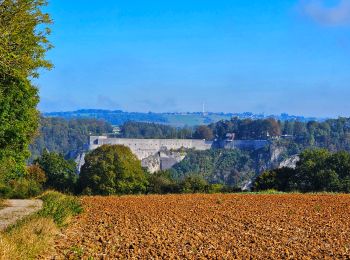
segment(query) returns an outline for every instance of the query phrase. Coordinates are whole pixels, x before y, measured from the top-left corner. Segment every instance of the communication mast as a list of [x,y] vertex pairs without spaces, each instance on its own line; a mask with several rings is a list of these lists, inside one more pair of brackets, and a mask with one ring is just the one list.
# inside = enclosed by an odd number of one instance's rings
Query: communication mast
[[204,116],[208,115],[207,114],[205,110],[205,102],[203,102],[202,111],[202,115]]

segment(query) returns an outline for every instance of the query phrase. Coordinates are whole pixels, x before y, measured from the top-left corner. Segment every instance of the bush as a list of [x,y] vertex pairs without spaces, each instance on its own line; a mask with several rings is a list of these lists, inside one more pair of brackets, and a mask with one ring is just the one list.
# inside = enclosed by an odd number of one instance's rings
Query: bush
[[183,193],[208,193],[209,189],[209,185],[207,181],[205,179],[198,175],[191,175],[187,177],[180,183],[182,190]]
[[147,193],[154,194],[159,194],[180,193],[181,190],[179,185],[171,176],[171,175],[169,171],[162,171],[153,174],[149,174],[148,176],[148,180]]
[[40,184],[44,184],[47,180],[47,178],[45,172],[38,164],[34,164],[27,167],[27,178],[35,181]]
[[44,150],[42,156],[34,162],[42,169],[43,169],[46,175],[47,179],[44,186],[49,189],[54,189],[63,192],[71,192],[71,193],[75,192],[75,188],[78,177],[76,173],[76,165],[74,161],[70,160],[65,160],[62,154],[54,153],[55,152],[50,153]]
[[9,187],[10,186],[2,182],[0,182],[0,198],[4,199],[12,197],[11,196],[11,188]]
[[211,184],[209,188],[209,193],[213,194],[218,193],[222,193],[224,189],[224,185],[220,184]]
[[77,215],[82,212],[82,207],[80,202],[77,198],[73,196],[65,195],[61,193],[53,191],[47,191],[39,198],[43,200],[44,205],[42,210],[38,214],[43,217],[52,217],[55,223],[60,227],[65,226],[71,217]]
[[33,180],[27,179],[22,177],[18,179],[10,181],[9,184],[9,188],[10,192],[6,195],[11,198],[16,199],[24,199],[34,197],[39,195],[42,191],[42,185]]

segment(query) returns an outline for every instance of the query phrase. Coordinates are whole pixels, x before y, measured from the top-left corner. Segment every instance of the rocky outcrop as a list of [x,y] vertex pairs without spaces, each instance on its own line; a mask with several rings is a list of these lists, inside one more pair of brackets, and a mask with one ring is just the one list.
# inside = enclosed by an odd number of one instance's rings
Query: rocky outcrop
[[161,164],[160,157],[157,152],[157,154],[150,156],[146,158],[141,161],[142,167],[146,168],[148,172],[153,173],[154,173],[161,170]]
[[150,156],[146,158],[141,161],[142,167],[146,168],[150,173],[154,173],[161,170],[166,170],[171,168],[176,164],[180,162],[184,159],[186,155],[184,152],[174,151],[169,150],[165,147],[162,147],[160,151],[155,154]]
[[297,162],[301,159],[300,158],[298,155],[293,155],[295,156],[291,156],[291,157],[286,159],[279,164],[279,168],[281,168],[286,167],[295,169],[296,167]]

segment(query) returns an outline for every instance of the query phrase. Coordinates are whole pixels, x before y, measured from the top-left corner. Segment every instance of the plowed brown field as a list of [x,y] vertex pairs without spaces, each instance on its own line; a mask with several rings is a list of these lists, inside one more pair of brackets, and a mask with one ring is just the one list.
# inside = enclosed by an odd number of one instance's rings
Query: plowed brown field
[[239,195],[178,195],[156,196],[94,197],[83,197],[85,212],[76,218],[67,230],[57,240],[54,258],[85,259],[123,259],[127,258],[140,259],[200,259],[213,258],[220,259],[251,258],[255,259],[298,258],[308,259],[323,258],[350,258],[350,196],[342,195]]

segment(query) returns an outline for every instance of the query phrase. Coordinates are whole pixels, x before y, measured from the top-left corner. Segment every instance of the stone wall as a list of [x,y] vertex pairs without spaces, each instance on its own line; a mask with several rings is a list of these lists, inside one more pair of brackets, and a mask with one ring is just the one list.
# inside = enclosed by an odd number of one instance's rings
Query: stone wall
[[93,150],[100,146],[105,144],[112,145],[123,145],[129,147],[134,154],[141,160],[142,160],[157,153],[163,149],[172,150],[177,150],[182,148],[200,150],[208,150],[212,148],[214,142],[202,140],[188,139],[138,139],[116,138],[109,138],[105,136],[91,136],[90,139],[89,150]]
[[267,140],[235,140],[231,141],[221,141],[218,146],[220,146],[217,148],[231,149],[250,150],[255,150],[260,149],[269,145],[270,142]]
[[191,139],[138,139],[116,138],[109,138],[106,136],[90,136],[89,150],[93,150],[103,145],[123,145],[129,147],[132,152],[141,160],[142,166],[147,168],[151,173],[161,170],[169,169],[175,164],[181,161],[185,156],[172,150],[178,150],[182,148],[200,150],[208,150],[214,148],[234,149],[251,150],[259,149],[269,144],[268,140],[238,140],[217,142],[215,143],[210,141]]

